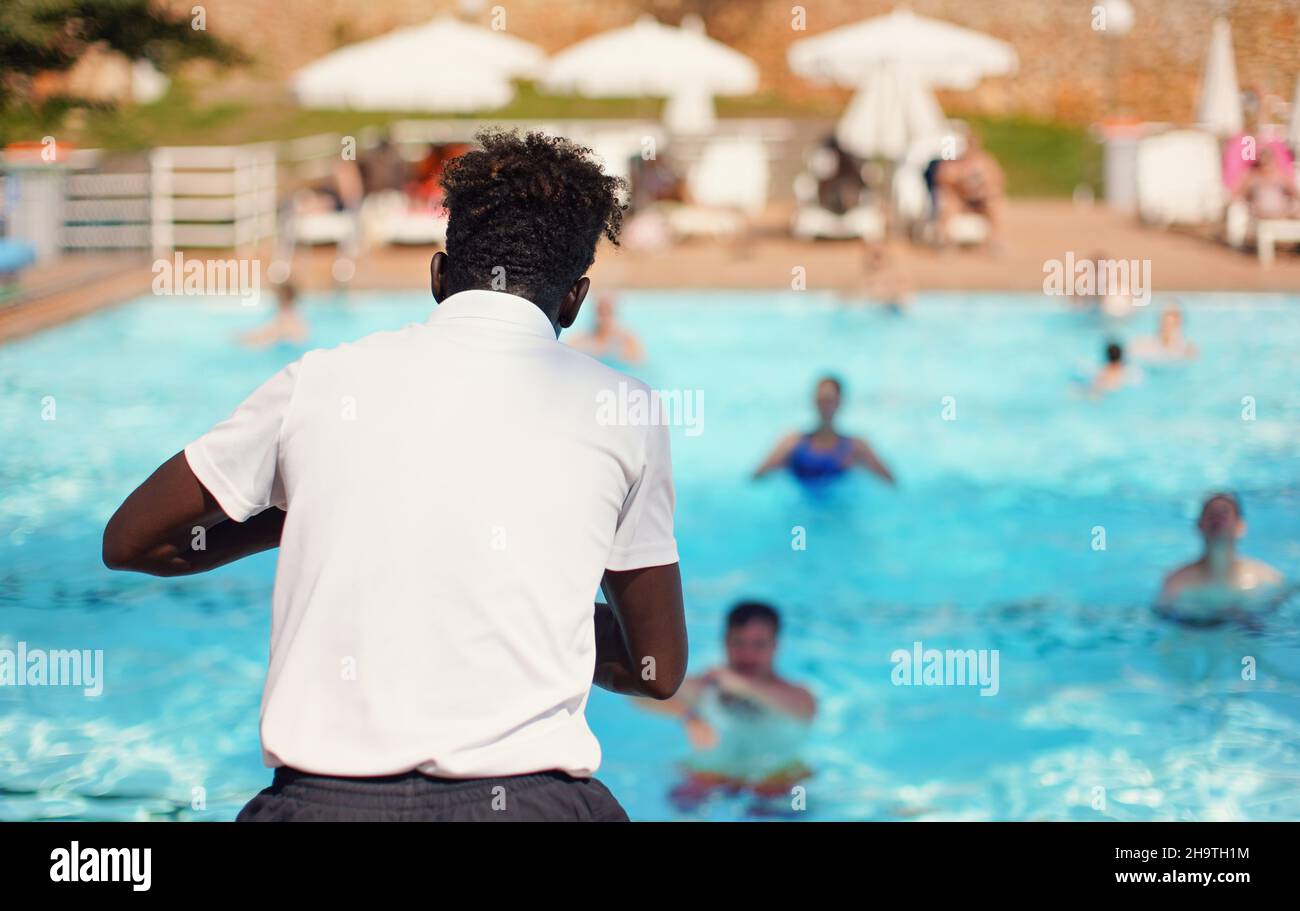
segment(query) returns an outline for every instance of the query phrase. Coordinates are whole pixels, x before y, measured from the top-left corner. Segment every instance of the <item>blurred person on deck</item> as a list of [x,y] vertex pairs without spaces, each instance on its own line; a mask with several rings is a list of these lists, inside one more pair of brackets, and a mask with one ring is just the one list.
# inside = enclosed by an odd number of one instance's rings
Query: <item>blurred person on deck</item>
[[1005,205],[1005,181],[1003,171],[996,161],[983,147],[978,133],[972,130],[968,135],[963,153],[955,159],[940,161],[935,170],[934,179],[939,244],[946,246],[952,242],[950,228],[953,217],[959,214],[981,214],[989,224],[988,243],[989,250],[1001,250]]

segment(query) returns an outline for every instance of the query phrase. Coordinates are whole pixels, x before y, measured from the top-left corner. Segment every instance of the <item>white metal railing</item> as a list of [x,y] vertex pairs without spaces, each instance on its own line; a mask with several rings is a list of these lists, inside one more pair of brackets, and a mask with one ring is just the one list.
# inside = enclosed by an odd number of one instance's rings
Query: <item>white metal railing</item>
[[276,232],[276,150],[272,142],[230,147],[162,147],[150,154],[150,213],[152,248],[158,256],[180,247],[211,247],[245,249]]
[[246,249],[276,232],[277,155],[274,143],[251,145],[222,147],[170,147],[155,149],[148,157],[147,167],[121,172],[102,170],[102,153],[96,150],[78,150],[66,162],[43,167],[40,162],[4,162],[8,176],[25,189],[4,214],[10,227],[25,228],[24,220],[39,215],[48,222],[49,251],[144,249],[161,256],[179,247],[209,247]]
[[148,249],[151,245],[151,231],[149,197],[150,183],[148,173],[72,173],[66,178],[61,245],[64,249]]

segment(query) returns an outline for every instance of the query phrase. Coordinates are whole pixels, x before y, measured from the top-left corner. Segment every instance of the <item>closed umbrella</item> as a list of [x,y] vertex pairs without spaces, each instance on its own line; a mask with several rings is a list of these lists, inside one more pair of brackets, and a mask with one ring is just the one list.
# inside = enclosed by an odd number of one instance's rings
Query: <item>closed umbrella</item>
[[710,132],[716,124],[716,115],[712,95],[707,91],[697,88],[684,88],[671,95],[668,99],[663,112],[664,123],[670,132],[680,135],[701,135]]
[[399,29],[374,39],[342,48],[317,60],[297,72],[292,79],[293,92],[304,107],[376,110],[472,111],[498,108],[509,102],[514,93],[511,78],[535,76],[545,60],[540,48],[516,37],[444,16],[421,25]]
[[1242,131],[1244,120],[1233,51],[1230,25],[1226,19],[1218,18],[1214,23],[1210,46],[1202,79],[1196,113],[1197,122],[1210,132],[1221,137],[1234,136]]
[[861,158],[881,157],[893,160],[901,159],[913,145],[923,142],[938,143],[947,130],[945,116],[932,94],[912,72],[896,64],[880,64],[868,75],[839,120],[836,130],[836,139],[843,149]]
[[664,25],[647,14],[628,26],[604,32],[579,42],[555,55],[546,67],[540,84],[549,91],[574,93],[589,97],[662,97],[670,100],[665,117],[690,132],[708,128],[713,124],[713,95],[748,95],[758,88],[758,69],[752,60],[721,42],[707,36],[698,18],[688,19],[681,28]]

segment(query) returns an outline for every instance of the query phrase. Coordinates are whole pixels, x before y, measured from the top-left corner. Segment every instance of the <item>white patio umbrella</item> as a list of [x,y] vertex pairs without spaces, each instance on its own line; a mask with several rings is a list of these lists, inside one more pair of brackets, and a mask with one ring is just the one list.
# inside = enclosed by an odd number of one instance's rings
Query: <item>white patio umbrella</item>
[[681,28],[665,25],[646,14],[631,25],[601,33],[577,43],[555,55],[546,67],[540,83],[549,91],[577,93],[588,97],[663,97],[671,100],[665,113],[671,125],[691,131],[705,130],[713,124],[713,95],[737,95],[753,93],[758,88],[758,68],[751,59],[705,34],[698,18],[685,20]]
[[1236,72],[1230,25],[1225,18],[1217,18],[1214,23],[1210,45],[1202,78],[1196,113],[1196,121],[1210,132],[1222,138],[1240,133],[1244,122],[1241,99]]
[[365,110],[473,111],[497,108],[509,102],[514,93],[510,79],[537,75],[545,59],[539,47],[507,34],[443,16],[421,25],[399,29],[380,37],[341,48],[300,69],[292,79],[293,90],[301,105],[311,108],[341,108]]
[[862,158],[881,157],[893,160],[901,159],[914,145],[923,142],[938,144],[947,131],[946,120],[938,103],[914,73],[896,64],[881,63],[868,75],[839,120],[835,134],[840,146],[850,153]]
[[987,35],[943,21],[916,15],[909,8],[901,7],[888,14],[861,21],[793,42],[786,57],[792,71],[806,79],[857,88],[881,64],[897,65],[911,71],[923,85],[940,88],[969,89],[985,77],[1014,73],[1018,66],[1018,57],[1011,45]]

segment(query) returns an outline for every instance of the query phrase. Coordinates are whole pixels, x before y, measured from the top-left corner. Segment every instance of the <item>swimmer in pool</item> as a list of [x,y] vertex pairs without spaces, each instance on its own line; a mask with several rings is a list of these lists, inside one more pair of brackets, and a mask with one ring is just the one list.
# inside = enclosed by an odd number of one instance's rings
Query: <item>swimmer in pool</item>
[[1151,361],[1173,361],[1194,359],[1198,353],[1196,346],[1187,340],[1183,332],[1183,321],[1182,312],[1175,303],[1164,309],[1161,313],[1158,332],[1155,336],[1142,338],[1135,341],[1131,347],[1132,352],[1138,357]]
[[1111,341],[1105,349],[1105,363],[1095,376],[1090,387],[1093,394],[1103,394],[1140,381],[1140,372],[1125,363],[1123,348],[1119,343]]
[[837,378],[828,376],[820,380],[816,386],[815,403],[820,418],[818,426],[809,434],[792,433],[781,440],[754,473],[755,479],[780,469],[787,469],[799,480],[807,484],[816,484],[839,477],[855,466],[863,467],[891,485],[896,483],[892,474],[864,439],[840,435],[834,426],[834,419],[841,403],[843,386]]
[[695,753],[685,764],[686,779],[670,795],[679,808],[689,809],[718,791],[764,798],[788,795],[792,786],[812,774],[798,756],[816,709],[815,698],[806,688],[780,677],[773,668],[781,619],[777,611],[763,602],[748,601],[737,604],[728,614],[725,630],[726,664],[685,680],[675,697],[663,703],[637,699],[637,705],[681,718]]
[[263,348],[282,342],[292,344],[302,344],[307,340],[309,333],[308,326],[297,308],[297,292],[292,284],[287,282],[277,285],[277,310],[275,315],[263,326],[243,334],[239,339],[244,345],[255,348]]
[[1196,526],[1204,541],[1204,549],[1200,558],[1172,572],[1165,578],[1156,606],[1157,612],[1175,619],[1198,621],[1218,621],[1238,614],[1249,605],[1262,606],[1274,595],[1283,594],[1282,575],[1269,564],[1237,554],[1237,541],[1244,535],[1246,527],[1240,502],[1234,495],[1222,492],[1211,495],[1204,503]]
[[596,316],[592,331],[576,333],[567,343],[597,359],[612,359],[626,365],[641,364],[645,358],[644,350],[637,336],[618,322],[615,297],[607,292],[598,296]]

